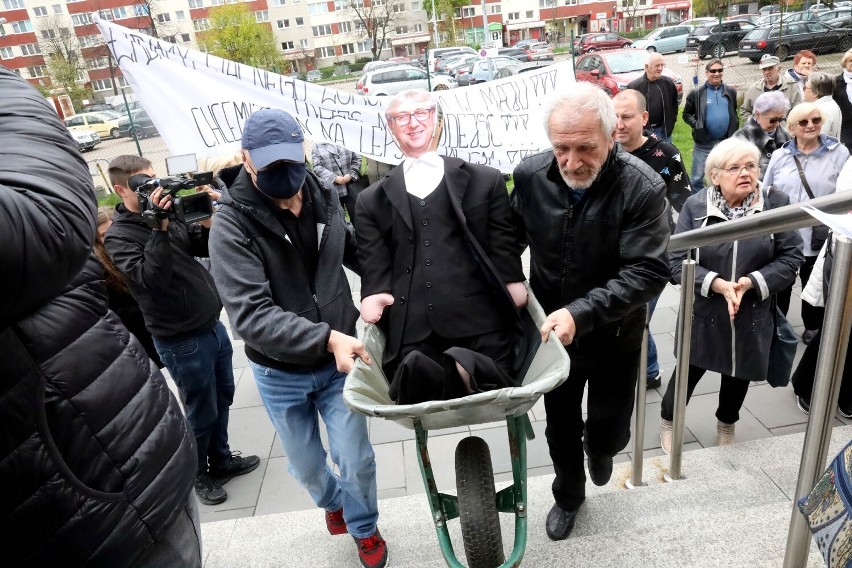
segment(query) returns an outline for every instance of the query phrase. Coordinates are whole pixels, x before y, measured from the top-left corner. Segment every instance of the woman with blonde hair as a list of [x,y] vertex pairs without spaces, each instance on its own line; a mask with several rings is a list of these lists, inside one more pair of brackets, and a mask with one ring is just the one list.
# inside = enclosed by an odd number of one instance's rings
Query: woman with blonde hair
[[150,332],[147,330],[141,310],[130,292],[124,276],[113,263],[104,246],[104,235],[111,224],[112,215],[114,211],[111,207],[101,205],[98,209],[98,221],[96,238],[93,247],[95,255],[103,268],[108,296],[108,307],[118,315],[124,325],[141,343],[147,355],[161,370],[164,366],[154,346]]

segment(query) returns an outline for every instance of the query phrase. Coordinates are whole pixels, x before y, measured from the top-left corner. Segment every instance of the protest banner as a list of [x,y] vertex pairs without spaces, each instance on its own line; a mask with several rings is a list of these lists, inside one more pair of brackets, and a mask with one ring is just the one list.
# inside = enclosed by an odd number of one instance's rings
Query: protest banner
[[[282,109],[293,115],[313,141],[333,143],[380,162],[398,164],[403,157],[392,138],[383,115],[387,97],[369,97],[315,84],[226,60],[172,43],[96,18],[96,22],[125,77],[173,154],[195,153],[200,156],[213,156],[239,150],[243,122],[252,112],[269,107]],[[566,61],[499,80],[468,87],[435,92],[435,97],[443,109],[445,121],[438,149],[439,153],[510,172],[524,157],[549,148],[541,117],[541,105],[555,92],[569,88],[574,79],[571,61]]]

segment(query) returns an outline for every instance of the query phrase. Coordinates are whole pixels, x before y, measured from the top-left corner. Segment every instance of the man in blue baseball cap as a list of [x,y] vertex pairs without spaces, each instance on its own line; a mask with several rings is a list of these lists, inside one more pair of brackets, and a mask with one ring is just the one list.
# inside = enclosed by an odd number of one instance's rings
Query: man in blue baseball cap
[[[242,138],[243,169],[222,199],[210,237],[212,272],[233,328],[245,341],[245,351],[266,409],[279,435],[290,464],[290,472],[325,512],[326,525],[331,535],[350,533],[356,541],[362,566],[385,567],[388,549],[377,528],[376,466],[364,416],[350,412],[342,400],[343,384],[356,356],[369,362],[368,354],[355,335],[356,310],[343,265],[358,272],[354,236],[344,221],[336,195],[324,190],[315,175],[306,169],[303,132],[292,116],[278,109],[265,109],[252,114],[244,124]],[[332,460],[339,468],[339,476],[329,468],[319,434],[318,413],[326,424]]]

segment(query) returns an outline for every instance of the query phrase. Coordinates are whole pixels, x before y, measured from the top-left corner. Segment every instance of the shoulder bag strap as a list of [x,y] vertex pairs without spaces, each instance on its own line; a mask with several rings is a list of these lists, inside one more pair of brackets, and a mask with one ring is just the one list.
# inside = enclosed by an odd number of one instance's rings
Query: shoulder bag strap
[[805,190],[811,199],[814,199],[814,195],[811,190],[802,168],[801,164],[797,156],[792,156],[796,164],[801,181]]

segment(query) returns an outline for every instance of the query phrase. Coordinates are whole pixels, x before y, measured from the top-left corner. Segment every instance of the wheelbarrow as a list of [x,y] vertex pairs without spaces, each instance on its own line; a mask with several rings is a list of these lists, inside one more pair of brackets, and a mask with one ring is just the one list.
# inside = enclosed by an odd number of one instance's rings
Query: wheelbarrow
[[[525,550],[527,529],[527,489],[526,440],[535,438],[527,413],[541,395],[559,386],[568,376],[570,365],[568,354],[552,331],[547,343],[542,343],[538,332],[546,316],[527,284],[529,299],[523,317],[525,330],[530,339],[525,362],[519,375],[524,378],[520,386],[479,393],[456,399],[431,401],[408,405],[395,405],[388,395],[389,385],[381,368],[385,337],[375,325],[366,325],[364,344],[372,360],[370,366],[359,360],[346,380],[343,396],[348,407],[356,412],[393,421],[415,431],[419,465],[440,547],[447,564],[452,568],[463,568],[453,550],[447,523],[458,517],[469,568],[494,568],[520,565]],[[468,436],[458,444],[455,453],[457,496],[439,492],[434,478],[427,446],[428,431],[497,421],[506,418],[514,483],[496,493],[489,447],[482,438]],[[504,554],[499,516],[501,512],[515,514],[515,533],[513,549],[507,560]]]

